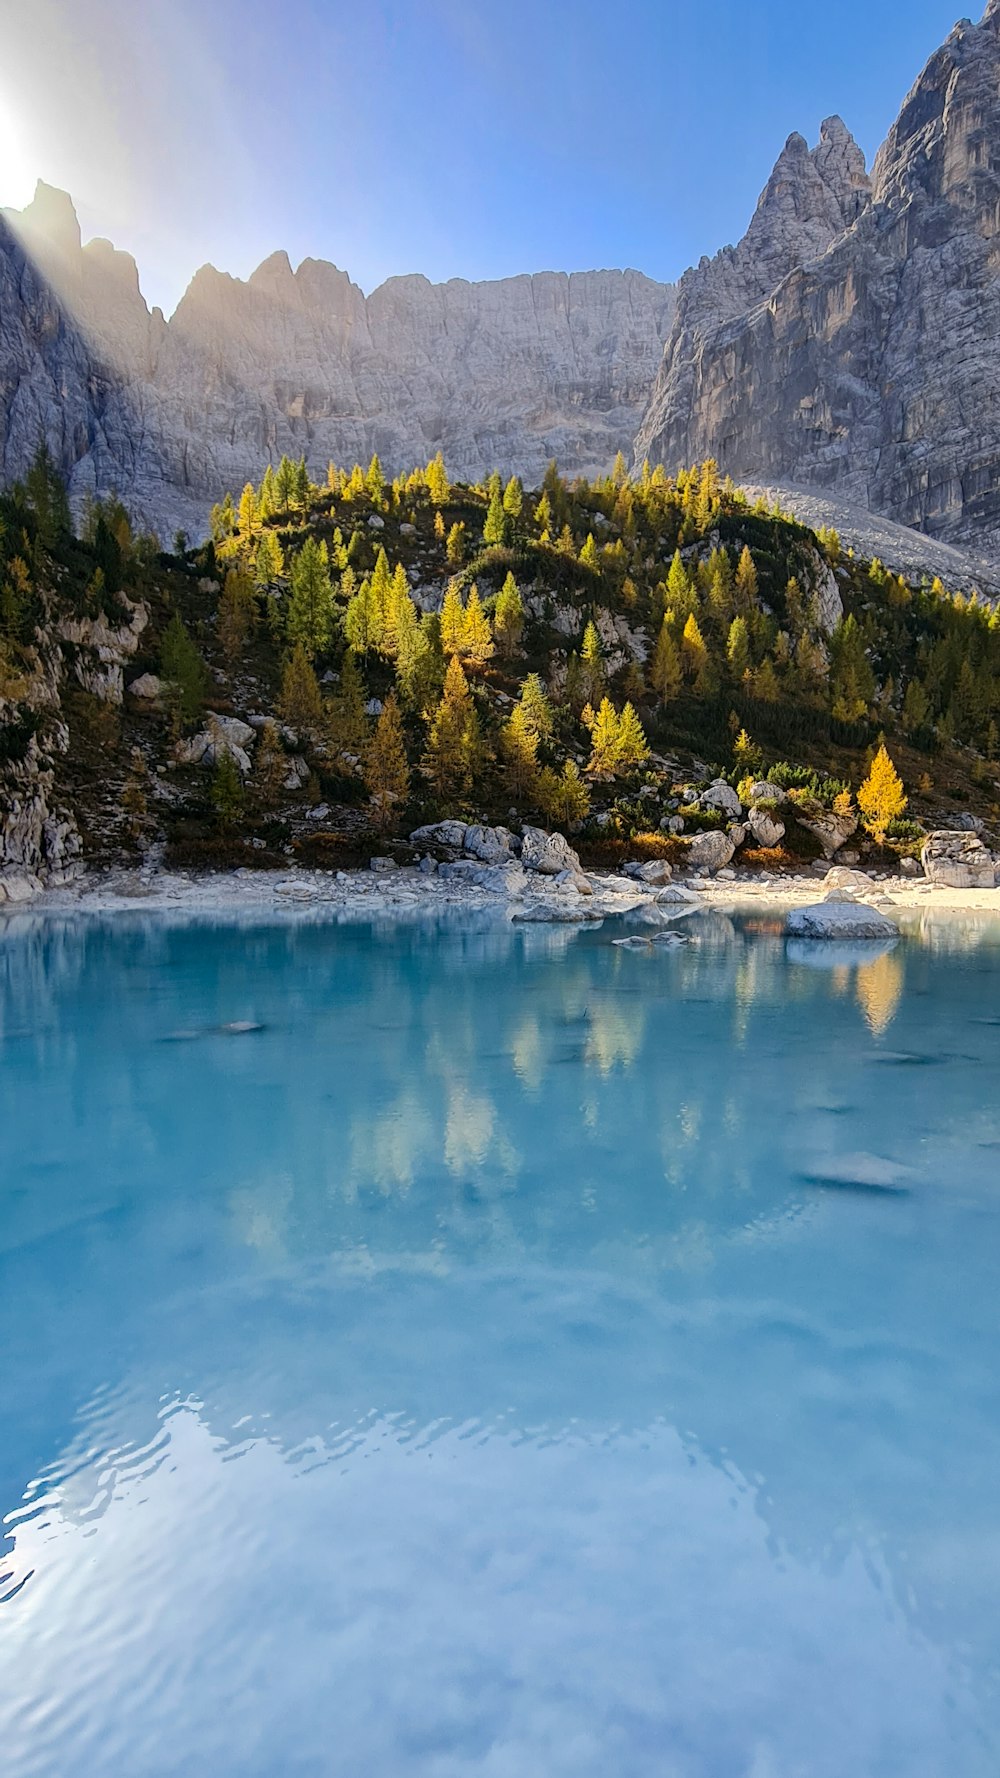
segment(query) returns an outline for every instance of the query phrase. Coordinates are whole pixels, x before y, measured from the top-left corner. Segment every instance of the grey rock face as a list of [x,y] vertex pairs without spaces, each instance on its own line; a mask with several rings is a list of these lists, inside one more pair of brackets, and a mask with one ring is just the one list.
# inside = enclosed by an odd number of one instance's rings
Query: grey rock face
[[1000,381],[995,346],[1000,323],[1000,6],[992,0],[979,26],[960,21],[914,85],[868,179],[859,152],[838,119],[824,124],[816,150],[794,136],[785,148],[744,240],[682,279],[674,328],[637,442],[637,454],[674,465],[713,455],[735,479],[834,487],[848,500],[952,543],[975,542],[986,554],[1000,553]]
[[476,285],[458,279],[436,287],[421,277],[393,278],[367,298],[345,273],[322,261],[306,260],[294,273],[285,254],[274,254],[245,283],[206,267],[197,273],[169,323],[142,300],[135,263],[103,241],[83,245],[70,198],[41,185],[32,206],[0,217],[0,472],[6,481],[23,472],[44,434],[79,500],[89,492],[118,491],[142,519],[167,535],[176,525],[201,533],[211,501],[259,476],[266,461],[304,452],[316,476],[329,462],[365,461],[377,450],[390,474],[427,461],[440,447],[453,476],[477,478],[498,466],[536,484],[552,456],[570,474],[602,470],[634,437],[673,320],[674,290],[632,271],[527,276]]
[[994,888],[996,879],[996,867],[991,854],[977,835],[970,833],[940,831],[930,834],[923,847],[921,856],[925,877],[933,883],[954,888]]
[[875,908],[850,901],[832,898],[822,903],[793,910],[787,917],[786,932],[789,937],[819,940],[894,940],[898,938],[898,929],[893,922]]

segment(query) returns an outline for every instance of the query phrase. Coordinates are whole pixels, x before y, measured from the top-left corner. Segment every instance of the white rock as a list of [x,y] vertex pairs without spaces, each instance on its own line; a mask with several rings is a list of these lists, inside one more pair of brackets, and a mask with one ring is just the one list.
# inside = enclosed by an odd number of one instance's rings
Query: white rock
[[550,833],[532,826],[525,826],[522,831],[521,860],[525,868],[546,875],[555,876],[566,869],[582,874],[579,857],[561,833]]
[[922,849],[922,862],[925,875],[931,883],[954,888],[993,888],[996,881],[996,865],[990,853],[975,833],[938,831],[929,835]]
[[716,779],[702,794],[699,800],[703,807],[716,809],[735,820],[739,820],[742,814],[742,805],[736,792],[724,779]]
[[423,826],[411,832],[409,836],[411,843],[417,846],[435,845],[457,850],[462,850],[468,825],[454,818]]
[[819,904],[792,910],[786,920],[786,933],[790,938],[826,940],[881,940],[898,937],[898,930],[889,919],[875,908],[832,897]]
[[153,701],[160,699],[163,694],[164,686],[163,681],[152,673],[145,673],[130,682],[127,688],[130,695],[139,699]]
[[774,817],[764,809],[759,807],[752,807],[749,814],[748,823],[755,840],[760,847],[767,849],[778,848],[785,836],[785,824]]
[[658,887],[669,884],[672,877],[672,868],[666,860],[652,860],[645,862],[630,862],[623,867],[623,874],[639,882]]
[[714,872],[727,866],[733,859],[736,848],[730,836],[719,831],[712,831],[693,835],[688,846],[688,862],[691,869],[698,871],[705,870]]

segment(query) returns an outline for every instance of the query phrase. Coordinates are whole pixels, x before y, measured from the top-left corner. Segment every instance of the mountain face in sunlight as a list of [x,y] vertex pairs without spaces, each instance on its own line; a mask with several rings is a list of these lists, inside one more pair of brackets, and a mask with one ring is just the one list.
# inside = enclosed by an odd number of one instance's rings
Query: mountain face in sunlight
[[100,239],[83,246],[70,197],[41,184],[31,206],[0,221],[0,349],[4,394],[0,409],[2,480],[24,473],[44,432],[77,500],[95,490],[120,492],[142,519],[166,534],[178,525],[200,533],[207,508],[224,485],[242,485],[268,453],[305,454],[317,464],[378,454],[392,471],[444,450],[453,471],[479,477],[498,463],[536,483],[553,455],[569,473],[596,472],[631,442],[672,321],[674,291],[635,272],[549,273],[491,283],[433,285],[420,276],[392,279],[367,298],[345,273],[322,261],[306,260],[294,273],[285,253],[274,253],[245,283],[206,266],[197,273],[170,323],[144,303],[134,260]]

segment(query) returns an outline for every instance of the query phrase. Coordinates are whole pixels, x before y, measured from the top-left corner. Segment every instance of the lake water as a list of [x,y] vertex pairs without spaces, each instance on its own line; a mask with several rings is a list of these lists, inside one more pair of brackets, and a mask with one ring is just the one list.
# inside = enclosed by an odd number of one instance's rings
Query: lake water
[[0,1766],[12,1778],[857,1778],[997,1778],[1000,1749],[1000,945],[988,928],[940,927],[885,954],[787,947],[771,926],[696,914],[677,951],[617,949],[612,934],[469,922],[405,927],[179,924],[160,916],[40,922],[27,915],[0,927],[0,1329],[4,1390],[0,1443]]

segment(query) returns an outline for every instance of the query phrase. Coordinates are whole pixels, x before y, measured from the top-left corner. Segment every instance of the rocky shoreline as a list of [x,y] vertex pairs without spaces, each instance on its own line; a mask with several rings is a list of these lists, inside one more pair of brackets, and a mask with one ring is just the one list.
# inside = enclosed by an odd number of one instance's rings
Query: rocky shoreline
[[0,928],[28,916],[102,915],[136,912],[267,919],[312,911],[330,918],[380,921],[481,912],[519,924],[596,925],[607,919],[631,914],[654,928],[701,909],[777,916],[819,906],[833,919],[842,908],[868,909],[887,921],[905,925],[912,915],[988,913],[1000,918],[1000,888],[959,889],[901,877],[865,878],[862,873],[835,867],[824,875],[682,879],[661,886],[615,872],[588,872],[583,886],[574,874],[514,873],[510,866],[485,866],[476,874],[420,866],[395,866],[376,860],[376,869],[332,873],[295,867],[276,872],[247,870],[208,874],[150,869],[82,870],[70,881],[0,907]]

